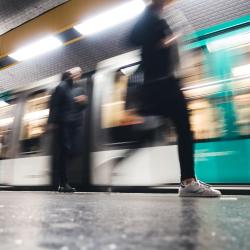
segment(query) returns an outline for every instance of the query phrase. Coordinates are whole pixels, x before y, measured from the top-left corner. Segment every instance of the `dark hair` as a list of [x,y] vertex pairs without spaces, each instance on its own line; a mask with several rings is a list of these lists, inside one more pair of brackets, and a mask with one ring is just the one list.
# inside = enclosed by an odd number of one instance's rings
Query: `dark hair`
[[67,71],[63,73],[61,77],[61,81],[64,81],[72,79],[71,78],[71,73]]

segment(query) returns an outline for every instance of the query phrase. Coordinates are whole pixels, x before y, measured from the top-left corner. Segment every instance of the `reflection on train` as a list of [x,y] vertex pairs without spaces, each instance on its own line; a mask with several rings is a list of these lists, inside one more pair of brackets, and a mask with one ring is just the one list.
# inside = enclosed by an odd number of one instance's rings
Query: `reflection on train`
[[[86,114],[85,137],[83,144],[83,157],[71,165],[72,179],[76,184],[84,184],[84,174],[90,170],[91,174],[90,183],[95,186],[152,186],[179,182],[180,171],[177,151],[175,130],[170,120],[164,120],[160,117],[143,117],[133,108],[127,106],[126,101],[128,86],[128,79],[138,66],[140,56],[138,51],[134,51],[100,62],[97,66],[96,72],[87,76],[94,83],[89,85],[91,102]],[[183,91],[188,100],[192,129],[196,141],[195,146],[195,165],[198,178],[209,183],[240,184],[250,184],[250,176],[250,49],[249,28],[242,28],[238,30],[215,36],[210,35],[197,41],[190,42],[186,49],[193,55],[183,59],[182,75],[183,79]],[[48,114],[48,102],[51,91],[59,81],[59,75],[41,83],[33,85],[26,89],[16,90],[11,93],[1,95],[0,110],[0,185],[27,186],[47,186],[51,184],[50,150],[51,144],[51,137],[45,130]],[[237,39],[240,34],[245,39]]]

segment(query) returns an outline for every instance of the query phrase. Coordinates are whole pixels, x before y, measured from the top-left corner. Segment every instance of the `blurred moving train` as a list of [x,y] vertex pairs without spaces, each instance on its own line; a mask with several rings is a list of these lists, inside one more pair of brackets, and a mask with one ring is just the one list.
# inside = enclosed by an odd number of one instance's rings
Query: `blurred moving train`
[[[198,39],[193,40],[192,34],[187,39],[188,43],[184,50],[192,53],[192,57],[183,57],[184,65],[182,69],[183,76],[183,90],[188,100],[188,107],[190,112],[192,129],[195,139],[195,165],[198,178],[209,183],[250,185],[250,32],[250,28],[239,25],[240,29],[235,25],[226,29],[222,32],[219,27],[198,33]],[[79,186],[156,186],[168,184],[175,184],[179,182],[179,165],[177,151],[175,131],[170,121],[157,117],[143,117],[127,109],[125,101],[129,76],[137,69],[139,61],[139,51],[134,51],[100,62],[97,66],[96,71],[83,76],[87,81],[88,93],[91,101],[89,107],[84,115],[84,126],[83,153],[81,158],[72,163],[69,171],[72,184]],[[0,111],[0,185],[11,186],[50,186],[52,182],[50,158],[51,136],[45,130],[49,111],[48,102],[52,89],[58,84],[60,75],[32,84],[25,89],[12,90],[1,94]],[[139,137],[150,139],[142,141]]]

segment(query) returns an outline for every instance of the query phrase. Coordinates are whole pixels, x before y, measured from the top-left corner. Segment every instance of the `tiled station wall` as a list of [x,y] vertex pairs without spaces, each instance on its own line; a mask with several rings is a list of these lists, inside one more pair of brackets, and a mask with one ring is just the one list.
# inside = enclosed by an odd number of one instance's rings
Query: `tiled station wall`
[[[20,86],[49,77],[62,72],[71,67],[79,65],[83,68],[84,72],[88,72],[94,70],[97,63],[105,59],[127,52],[131,50],[125,43],[126,34],[130,29],[131,22],[104,33],[82,40],[59,49],[41,57],[20,63],[0,71],[0,84],[1,90],[5,90]],[[176,5],[184,14],[195,30],[206,28],[216,24],[224,22],[249,14],[250,10],[250,0],[178,0]]]

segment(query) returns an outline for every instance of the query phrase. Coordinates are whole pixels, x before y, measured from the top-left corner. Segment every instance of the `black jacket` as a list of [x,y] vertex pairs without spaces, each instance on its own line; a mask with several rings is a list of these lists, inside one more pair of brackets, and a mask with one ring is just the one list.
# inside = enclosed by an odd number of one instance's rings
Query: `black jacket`
[[177,65],[179,61],[178,54],[177,44],[174,44],[168,47],[160,47],[160,42],[164,39],[173,34],[167,22],[163,19],[149,6],[139,18],[132,30],[129,39],[130,44],[136,46],[140,46],[142,50],[142,66],[145,74],[145,78],[150,80],[171,75],[173,74]]
[[48,123],[53,124],[62,125],[66,125],[81,126],[83,117],[81,112],[86,108],[86,104],[79,104],[74,101],[74,97],[82,95],[86,95],[84,88],[79,86],[75,86],[71,80],[62,81],[55,89],[51,97],[49,105],[50,111]]

